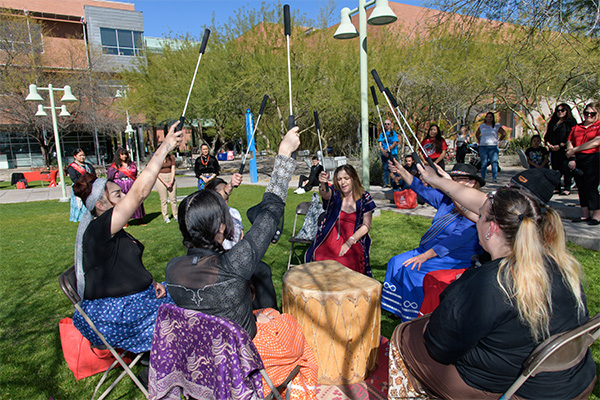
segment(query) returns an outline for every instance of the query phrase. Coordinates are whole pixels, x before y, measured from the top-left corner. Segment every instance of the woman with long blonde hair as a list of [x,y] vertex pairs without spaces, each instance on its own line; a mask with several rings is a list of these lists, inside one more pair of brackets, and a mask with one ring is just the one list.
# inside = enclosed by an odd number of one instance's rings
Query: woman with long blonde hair
[[[534,169],[522,172],[511,180],[511,186],[500,189],[487,195],[438,176],[428,167],[423,172],[425,180],[478,215],[477,230],[482,247],[491,255],[491,260],[480,267],[468,270],[444,291],[438,308],[426,317],[399,326],[401,357],[411,375],[428,392],[442,398],[498,398],[512,383],[520,373],[523,363],[537,345],[550,336],[573,329],[586,322],[589,318],[581,283],[582,273],[580,265],[566,249],[562,223],[558,214],[547,205],[560,178],[559,172],[545,169]],[[526,381],[515,395],[524,398],[587,398],[594,387],[596,369],[590,350],[579,364],[563,371],[540,373]]]

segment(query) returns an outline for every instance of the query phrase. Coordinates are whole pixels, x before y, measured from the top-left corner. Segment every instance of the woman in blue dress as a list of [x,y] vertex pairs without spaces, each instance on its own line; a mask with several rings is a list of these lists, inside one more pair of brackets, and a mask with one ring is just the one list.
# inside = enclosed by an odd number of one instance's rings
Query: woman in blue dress
[[[479,244],[475,225],[469,218],[469,211],[440,191],[424,185],[421,180],[413,176],[396,161],[391,169],[400,174],[407,185],[429,204],[437,209],[430,228],[421,239],[419,247],[391,258],[388,263],[382,294],[382,308],[399,316],[404,322],[418,317],[424,294],[422,285],[425,275],[429,272],[444,269],[458,269],[469,268],[472,263],[472,256],[484,252]],[[476,168],[471,165],[458,163],[449,174],[453,180],[469,187],[478,188],[484,185],[485,181],[478,176]]]

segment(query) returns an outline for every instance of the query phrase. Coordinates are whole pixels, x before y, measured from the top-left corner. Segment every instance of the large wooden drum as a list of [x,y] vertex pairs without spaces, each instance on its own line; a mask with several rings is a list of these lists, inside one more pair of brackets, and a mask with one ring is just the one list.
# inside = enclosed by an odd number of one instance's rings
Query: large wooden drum
[[377,281],[362,274],[355,272],[335,261],[321,261],[296,266],[286,272],[283,278],[282,296],[283,312],[293,315],[301,326],[307,341],[316,356],[319,367],[318,384],[335,385],[355,383],[362,381],[376,368],[380,337],[381,295],[382,285]]

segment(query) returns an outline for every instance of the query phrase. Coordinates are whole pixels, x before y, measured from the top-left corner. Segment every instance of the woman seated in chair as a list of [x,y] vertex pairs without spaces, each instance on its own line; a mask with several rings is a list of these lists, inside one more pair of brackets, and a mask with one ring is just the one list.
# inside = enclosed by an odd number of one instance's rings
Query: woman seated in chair
[[363,187],[356,171],[351,165],[347,164],[336,168],[333,179],[333,187],[328,186],[329,174],[322,171],[319,176],[320,185],[319,192],[324,202],[327,202],[325,218],[321,224],[314,240],[305,255],[306,262],[325,260],[334,260],[351,269],[372,277],[369,258],[371,242],[369,234],[372,218],[372,212],[376,206],[370,195]]
[[[195,192],[184,199],[179,206],[179,224],[187,254],[170,260],[166,268],[167,289],[177,306],[233,320],[249,333],[260,354],[268,374],[273,380],[275,385],[279,385],[278,376],[284,378],[297,364],[301,365],[300,373],[294,381],[293,398],[316,398],[317,365],[316,360],[304,338],[299,324],[289,314],[280,314],[272,309],[253,310],[251,289],[249,282],[266,251],[276,231],[278,223],[284,211],[289,182],[297,162],[290,157],[299,144],[298,127],[289,131],[281,142],[271,178],[261,203],[249,210],[248,214],[253,223],[252,228],[244,234],[243,238],[226,252],[223,247],[223,239],[231,239],[234,231],[231,215],[223,198],[216,192],[209,190]],[[262,388],[266,393],[270,392],[266,385]],[[273,349],[285,349],[279,353]]]
[[[382,308],[399,316],[404,322],[418,317],[424,297],[423,282],[425,275],[430,272],[445,269],[462,269],[472,267],[472,256],[483,253],[478,241],[475,225],[469,218],[469,212],[457,202],[438,190],[428,187],[402,167],[396,160],[391,171],[399,173],[403,180],[427,203],[437,209],[431,226],[420,240],[419,247],[393,257],[389,260],[382,292]],[[485,181],[478,176],[477,169],[471,165],[458,163],[450,173],[452,179],[465,186],[476,189],[484,185]]]
[[[174,133],[177,124],[174,124],[160,147],[132,186],[128,194],[124,195],[116,183],[99,178],[91,174],[85,174],[80,181],[75,183],[73,189],[86,205],[87,210],[79,225],[75,248],[75,266],[78,294],[83,299],[82,307],[112,346],[137,353],[150,351],[157,310],[160,305],[171,301],[163,285],[156,282],[143,265],[142,258],[144,246],[122,229],[151,192],[165,157],[181,142],[181,132]],[[74,326],[92,343],[98,345],[103,344],[80,314],[76,311],[73,320]]]
[[[479,215],[477,230],[480,242],[493,259],[480,267],[469,269],[443,292],[439,306],[428,316],[400,325],[399,330],[401,359],[414,378],[430,393],[441,398],[461,398],[496,399],[509,388],[521,372],[523,363],[537,345],[550,336],[573,329],[589,320],[585,297],[581,285],[581,266],[566,249],[563,226],[559,214],[546,206],[559,180],[559,173],[545,169],[526,170],[512,179],[511,185],[486,195],[474,189],[437,176],[432,169],[426,168],[423,174],[425,180]],[[596,377],[596,369],[590,350],[580,363],[564,371],[540,373],[526,381],[515,394],[521,398],[560,399],[587,398],[592,391]]]

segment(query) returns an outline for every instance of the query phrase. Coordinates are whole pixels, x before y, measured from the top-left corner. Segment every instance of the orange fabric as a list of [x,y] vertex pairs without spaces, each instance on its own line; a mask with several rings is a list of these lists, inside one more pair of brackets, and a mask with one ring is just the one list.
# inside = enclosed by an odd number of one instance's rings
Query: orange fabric
[[[257,323],[257,333],[253,341],[260,355],[268,375],[276,386],[282,383],[296,365],[300,365],[301,369],[291,384],[291,399],[311,399],[316,400],[316,390],[318,371],[318,365],[315,357],[307,342],[297,321],[289,314],[282,314],[271,308],[254,311],[255,315],[263,313],[275,318],[268,323]],[[263,392],[266,397],[271,390],[263,378]],[[281,396],[285,398],[285,391]]]

